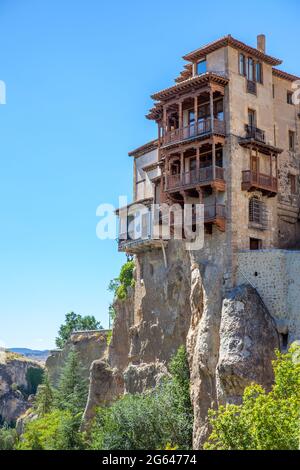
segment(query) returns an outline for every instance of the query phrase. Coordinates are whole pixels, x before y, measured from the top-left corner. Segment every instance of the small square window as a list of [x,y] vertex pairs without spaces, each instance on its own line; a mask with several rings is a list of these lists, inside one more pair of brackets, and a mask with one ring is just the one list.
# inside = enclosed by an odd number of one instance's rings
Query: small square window
[[206,59],[204,59],[197,63],[197,69],[196,67],[197,75],[199,75],[205,73],[207,70],[207,66]]
[[287,94],[287,103],[291,105],[293,105],[293,93],[288,91]]

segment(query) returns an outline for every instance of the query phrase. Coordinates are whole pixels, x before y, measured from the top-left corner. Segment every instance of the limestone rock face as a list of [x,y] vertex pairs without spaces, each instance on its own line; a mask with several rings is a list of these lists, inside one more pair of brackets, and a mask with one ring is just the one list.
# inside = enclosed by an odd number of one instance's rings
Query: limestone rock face
[[[245,387],[255,382],[269,389],[273,381],[272,364],[275,349],[279,347],[279,340],[275,324],[256,291],[250,286],[241,286],[232,290],[222,298],[221,280],[213,266],[207,266],[201,276],[200,269],[194,273],[199,289],[202,281],[203,298],[201,302],[202,312],[198,325],[192,324],[187,343],[191,368],[191,396],[194,409],[194,449],[201,449],[209,434],[209,427],[207,419],[207,410],[223,403],[239,403]],[[194,303],[195,316],[199,318],[199,312]]]
[[17,418],[25,412],[32,404],[30,395],[28,396],[32,385],[30,382],[30,372],[35,369],[42,370],[43,368],[41,364],[35,361],[27,359],[23,356],[18,355],[1,350],[0,353],[0,416],[1,420],[11,423],[16,422]]
[[124,394],[124,383],[123,374],[116,369],[112,369],[106,361],[97,360],[92,363],[90,374],[90,378],[89,393],[86,408],[84,412],[82,430],[87,429],[95,415],[96,408],[100,406],[107,406],[115,399]]
[[83,367],[84,378],[89,379],[90,367],[93,361],[97,359],[101,359],[106,357],[108,348],[107,345],[107,330],[100,330],[98,331],[86,331],[73,333],[62,350],[56,350],[51,352],[46,362],[46,369],[49,375],[51,381],[55,386],[58,382],[61,370],[65,364],[67,358],[72,348],[76,352]]
[[124,372],[125,393],[141,393],[147,390],[152,389],[159,385],[164,377],[168,376],[168,371],[165,365],[159,362],[155,363],[135,365],[131,364]]
[[233,290],[228,297],[224,299],[223,304],[220,331],[220,346],[219,359],[217,367],[217,373],[219,385],[219,399],[225,398],[227,402],[237,402],[245,387],[253,382],[263,385],[266,389],[270,389],[274,379],[271,362],[274,358],[274,350],[279,347],[279,340],[274,321],[268,312],[254,289],[250,286],[242,286]]

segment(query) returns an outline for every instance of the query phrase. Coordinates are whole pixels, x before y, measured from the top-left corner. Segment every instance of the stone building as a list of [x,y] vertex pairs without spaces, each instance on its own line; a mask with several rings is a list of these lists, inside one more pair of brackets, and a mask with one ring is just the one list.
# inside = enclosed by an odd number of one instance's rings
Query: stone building
[[[226,259],[224,270],[227,274],[229,286],[237,284],[238,251],[281,248],[294,249],[300,248],[299,188],[300,152],[299,142],[300,120],[300,105],[294,104],[295,86],[300,78],[277,69],[282,61],[267,54],[265,35],[258,35],[256,48],[248,46],[229,35],[213,42],[184,56],[186,65],[174,85],[151,96],[155,102],[147,117],[158,124],[158,138],[128,154],[134,158],[134,202],[149,204],[166,202],[170,204],[204,203],[205,247],[226,247]],[[131,253],[140,253],[161,245],[152,239],[151,214],[146,214],[142,222],[142,237],[133,242],[127,234],[127,226],[123,227],[119,249]]]
[[[90,393],[85,416],[87,422],[91,419],[95,406],[107,403],[123,393],[138,393],[156,385],[165,373],[167,364],[180,345],[185,345],[189,361],[191,399],[194,411],[193,448],[201,449],[209,434],[208,410],[224,403],[239,403],[245,387],[254,381],[269,390],[273,382],[272,362],[275,348],[286,349],[291,342],[300,338],[300,285],[299,174],[299,105],[293,102],[294,83],[298,78],[278,69],[281,61],[267,54],[265,48],[265,37],[260,35],[255,49],[229,36],[222,38],[186,55],[184,68],[174,85],[153,95],[154,105],[146,116],[157,123],[159,137],[128,154],[134,159],[133,204],[119,209],[120,223],[119,250],[135,256],[135,283],[126,300],[115,303],[116,315],[107,361],[94,361],[91,371]],[[153,203],[172,207],[174,203],[181,207],[188,203],[204,205],[204,244],[201,249],[187,250],[186,241],[155,236],[156,221],[153,215]],[[138,235],[132,230],[133,222],[138,212]],[[168,217],[170,227],[175,234],[175,218]],[[162,225],[164,213],[157,220]]]

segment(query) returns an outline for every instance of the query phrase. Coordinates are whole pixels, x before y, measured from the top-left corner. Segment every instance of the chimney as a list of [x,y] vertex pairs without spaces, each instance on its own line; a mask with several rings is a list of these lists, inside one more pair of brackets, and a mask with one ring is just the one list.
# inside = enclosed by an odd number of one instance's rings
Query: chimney
[[266,51],[266,36],[263,34],[261,34],[257,36],[257,49],[261,52],[265,53]]

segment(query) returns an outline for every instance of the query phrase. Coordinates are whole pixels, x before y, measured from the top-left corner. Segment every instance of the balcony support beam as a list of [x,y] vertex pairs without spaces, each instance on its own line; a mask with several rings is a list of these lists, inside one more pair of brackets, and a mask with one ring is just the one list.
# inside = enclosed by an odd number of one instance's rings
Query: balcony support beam
[[212,145],[212,166],[213,178],[211,179],[215,180],[216,178],[216,148],[215,141],[213,138]]
[[213,134],[214,130],[214,111],[213,94],[213,90],[211,87],[209,92],[210,100],[210,111],[211,127],[211,131]]

